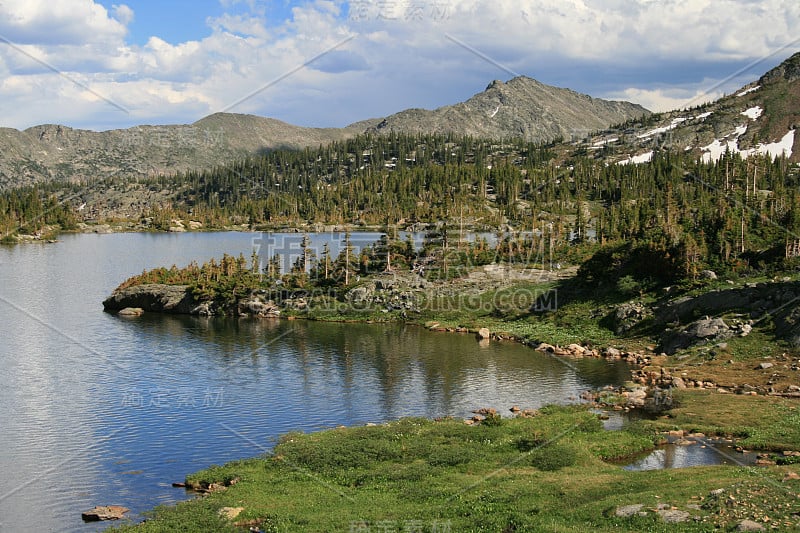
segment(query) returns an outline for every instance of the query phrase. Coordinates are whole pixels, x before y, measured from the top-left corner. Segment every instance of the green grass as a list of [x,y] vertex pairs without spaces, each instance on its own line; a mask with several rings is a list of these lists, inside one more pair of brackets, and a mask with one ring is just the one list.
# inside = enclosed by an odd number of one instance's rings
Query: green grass
[[[227,490],[173,507],[156,509],[153,519],[136,527],[135,531],[235,531],[233,524],[219,517],[218,508],[245,507],[236,521],[242,526],[258,522],[265,531],[404,531],[522,531],[713,531],[734,526],[739,517],[729,509],[687,507],[706,502],[711,489],[740,490],[740,515],[749,513],[746,502],[757,500],[777,524],[789,523],[798,509],[800,482],[782,483],[782,469],[798,469],[792,466],[761,470],[731,467],[707,467],[676,471],[629,472],[602,460],[650,449],[654,436],[635,431],[605,432],[594,414],[580,407],[545,407],[532,419],[506,419],[496,425],[471,427],[458,420],[433,421],[413,418],[377,426],[335,429],[311,434],[293,433],[284,436],[271,455],[210,468],[187,477],[188,482],[222,482],[240,479]],[[689,511],[698,520],[674,525],[665,524],[651,509],[664,502]],[[645,517],[616,518],[616,506],[643,503]]]
[[674,391],[673,397],[679,406],[670,412],[670,418],[642,423],[647,427],[660,430],[682,429],[714,435],[728,435],[736,437],[741,445],[747,448],[778,451],[787,450],[800,450],[800,404],[790,399],[762,396],[722,395],[706,390],[685,391]]

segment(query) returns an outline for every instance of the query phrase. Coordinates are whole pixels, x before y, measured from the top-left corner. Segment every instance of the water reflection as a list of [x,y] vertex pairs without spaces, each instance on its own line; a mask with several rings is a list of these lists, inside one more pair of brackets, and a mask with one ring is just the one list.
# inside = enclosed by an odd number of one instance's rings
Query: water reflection
[[125,327],[145,331],[152,342],[200,344],[209,361],[195,363],[203,365],[211,362],[255,382],[277,377],[280,371],[295,376],[308,391],[327,386],[341,387],[343,400],[352,402],[355,389],[367,389],[370,394],[378,394],[384,411],[390,417],[411,414],[466,416],[472,409],[486,405],[501,408],[515,404],[533,408],[548,403],[568,401],[583,390],[611,383],[619,383],[629,378],[629,367],[622,363],[588,359],[569,361],[541,354],[519,344],[494,342],[481,347],[471,335],[433,333],[419,327],[399,324],[378,325],[326,323],[302,321],[207,318],[149,315],[136,320],[125,319]]
[[693,467],[698,466],[733,465],[744,466],[754,465],[758,455],[754,453],[738,453],[732,445],[722,443],[703,440],[690,445],[682,445],[671,443],[662,446],[631,463],[624,466],[624,470],[638,471]]

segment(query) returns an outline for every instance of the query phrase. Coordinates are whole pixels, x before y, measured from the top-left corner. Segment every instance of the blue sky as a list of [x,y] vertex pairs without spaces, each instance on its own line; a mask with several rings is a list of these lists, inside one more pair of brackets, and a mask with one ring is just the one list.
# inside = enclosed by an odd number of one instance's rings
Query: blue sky
[[[235,14],[247,14],[253,10],[246,2],[229,2],[224,5],[218,0],[130,0],[125,2],[111,1],[98,2],[111,12],[114,6],[124,3],[134,11],[134,18],[128,26],[129,31],[127,41],[133,44],[144,45],[150,37],[157,36],[173,45],[190,40],[199,40],[212,34],[207,19],[219,17],[226,13]],[[256,10],[263,12],[268,23],[277,25],[291,17],[290,1],[278,0],[254,4]]]
[[140,124],[191,123],[217,111],[251,113],[305,126],[342,126],[368,118],[385,116],[409,107],[431,108],[465,100],[496,79],[507,80],[519,74],[602,98],[631,100],[654,110],[668,110],[707,101],[734,91],[799,50],[797,30],[800,25],[800,3],[795,0],[532,0],[177,0],[161,2],[142,0],[3,0],[0,4],[0,125],[22,129],[47,122],[91,129],[121,128]]

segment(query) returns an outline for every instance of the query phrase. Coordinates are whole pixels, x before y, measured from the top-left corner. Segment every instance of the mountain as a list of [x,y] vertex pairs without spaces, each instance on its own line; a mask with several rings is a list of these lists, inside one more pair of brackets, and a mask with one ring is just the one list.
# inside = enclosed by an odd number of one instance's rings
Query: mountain
[[641,121],[632,121],[583,140],[581,150],[595,153],[597,157],[620,163],[637,163],[649,161],[656,152],[663,150],[689,152],[705,162],[718,161],[726,151],[738,153],[745,158],[758,154],[767,154],[773,157],[785,156],[792,162],[800,162],[800,138],[795,134],[800,125],[800,53],[797,53],[753,82],[733,93],[711,103],[693,108],[652,115]]
[[325,144],[361,133],[371,122],[362,123],[353,127],[320,129],[299,127],[273,119],[241,114],[217,113],[189,125],[144,126],[99,132],[71,128],[59,125],[40,125],[21,131],[8,128],[0,128],[0,188],[50,180],[66,181],[108,177],[118,175],[129,177],[168,174],[192,168],[206,168],[267,150],[282,148],[300,148]]
[[412,109],[400,112],[384,119],[371,130],[378,133],[393,132],[416,133],[454,133],[486,138],[502,138],[517,137],[534,142],[549,142],[558,138],[569,139],[606,128],[610,125],[649,115],[649,111],[640,105],[624,102],[598,99],[566,89],[546,85],[527,77],[519,76],[505,83],[498,80],[492,82],[484,91],[461,103],[432,110]]
[[241,114],[217,113],[189,125],[144,126],[99,132],[75,129],[58,125],[40,125],[22,131],[6,128],[0,129],[0,188],[50,180],[77,181],[114,176],[141,177],[205,168],[273,149],[314,147],[368,132],[379,134],[393,132],[422,133],[450,132],[482,137],[501,138],[520,137],[533,141],[550,141],[560,137],[572,138],[577,131],[582,135],[636,117],[649,115],[647,110],[635,104],[600,100],[568,90],[547,86],[529,78],[517,77],[506,83],[495,81],[483,92],[462,103],[430,111],[418,109],[407,110],[383,119],[364,120],[343,128],[307,128],[292,125],[273,119]]

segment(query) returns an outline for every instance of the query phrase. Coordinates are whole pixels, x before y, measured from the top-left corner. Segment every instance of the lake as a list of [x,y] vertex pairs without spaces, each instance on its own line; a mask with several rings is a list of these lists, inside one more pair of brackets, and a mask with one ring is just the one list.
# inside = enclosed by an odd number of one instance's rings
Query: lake
[[[565,362],[514,343],[478,344],[472,336],[431,332],[414,326],[318,323],[305,321],[226,319],[150,315],[131,320],[104,313],[100,302],[123,280],[146,269],[242,253],[248,258],[254,245],[265,242],[261,234],[239,233],[65,235],[58,243],[0,246],[0,323],[4,324],[0,352],[0,531],[94,531],[110,524],[83,524],[80,513],[97,505],[119,504],[130,508],[132,520],[157,504],[177,502],[188,495],[170,484],[204,467],[267,452],[281,434],[291,430],[312,431],[336,426],[374,423],[406,416],[467,416],[475,408],[494,407],[503,412],[515,404],[524,409],[573,401],[582,390],[621,383],[631,375],[625,363],[588,359]],[[337,236],[315,236],[320,242]]]

